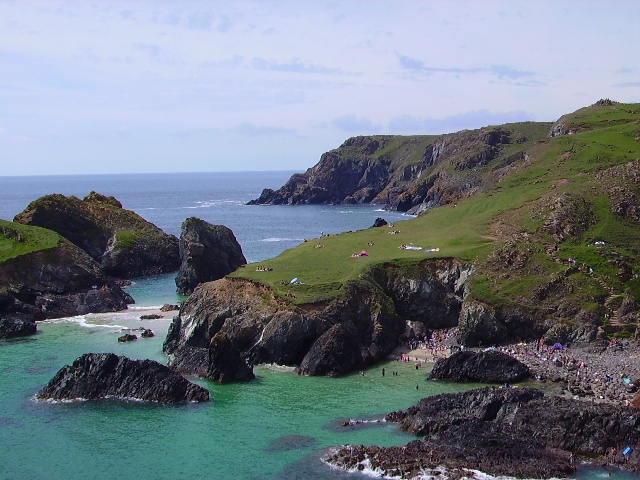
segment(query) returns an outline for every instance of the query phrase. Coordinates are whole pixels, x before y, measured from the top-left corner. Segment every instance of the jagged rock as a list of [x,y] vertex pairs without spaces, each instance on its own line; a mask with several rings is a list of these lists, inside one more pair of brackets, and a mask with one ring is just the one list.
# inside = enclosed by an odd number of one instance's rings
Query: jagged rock
[[160,311],[164,312],[175,311],[179,310],[179,306],[175,304],[164,304],[160,309]]
[[85,399],[90,400],[111,397],[126,399],[132,398],[149,401],[164,403],[199,402],[209,401],[209,392],[204,388],[190,382],[180,375],[154,360],[134,360],[111,353],[90,353],[83,355],[74,361],[72,365],[63,367],[46,386],[38,392],[37,398],[42,400],[46,399],[59,400]]
[[0,318],[0,338],[8,338],[31,335],[37,332],[36,322],[30,317],[24,318],[17,314],[12,315],[3,315]]
[[175,281],[179,294],[191,294],[196,286],[202,283],[219,279],[232,272],[241,266],[247,263],[242,251],[241,247],[230,229],[222,225],[213,225],[195,217],[191,217],[183,221],[179,246],[181,265]]
[[146,314],[139,316],[140,320],[149,320],[165,318],[162,315],[158,314]]
[[141,335],[141,337],[146,338],[151,338],[155,336],[154,332],[150,329],[143,329]]
[[227,334],[223,332],[218,332],[211,340],[209,348],[209,367],[207,377],[219,383],[227,383],[235,381],[251,380],[255,378],[251,367],[241,358],[240,353],[235,347]]
[[118,338],[118,342],[126,342],[133,341],[137,340],[138,337],[136,335],[132,334],[125,334],[119,337]]
[[446,358],[438,359],[429,376],[433,380],[449,380],[458,382],[511,383],[525,379],[530,376],[529,368],[518,360],[504,353],[497,351],[476,352],[466,351],[459,351]]
[[29,332],[29,323],[44,319],[123,310],[134,301],[117,283],[102,273],[100,266],[83,251],[65,239],[60,238],[56,247],[37,251],[6,260],[0,264],[0,314],[4,318],[20,318]]
[[521,478],[564,478],[574,472],[578,462],[572,461],[573,454],[584,455],[592,462],[619,465],[634,471],[640,471],[640,457],[632,455],[625,461],[620,454],[615,458],[605,459],[613,447],[620,453],[626,446],[639,444],[640,433],[636,426],[640,420],[640,413],[624,407],[607,404],[598,404],[559,397],[545,398],[540,390],[529,388],[484,388],[456,394],[444,394],[422,399],[416,406],[386,416],[387,421],[399,422],[401,428],[424,438],[411,442],[404,447],[379,447],[349,446],[341,448],[327,459],[331,464],[353,469],[367,462],[369,468],[379,469],[386,475],[394,475],[409,478],[445,467],[460,474],[469,469],[478,470],[496,476],[506,475]]
[[508,332],[504,324],[497,320],[493,308],[483,303],[476,301],[471,298],[467,298],[462,305],[459,319],[460,333],[458,340],[462,345],[473,347],[481,345],[490,345],[504,342],[508,337]]
[[82,200],[74,196],[67,197],[59,194],[48,195],[31,202],[26,209],[15,217],[14,221],[27,225],[39,226],[55,231],[82,249],[101,265],[105,273],[114,277],[129,278],[175,271],[179,265],[178,238],[167,234],[132,211],[124,209],[118,200],[92,191]]
[[342,375],[383,359],[397,347],[405,334],[407,320],[424,314],[424,324],[429,328],[439,328],[456,320],[471,267],[449,259],[432,259],[408,268],[371,269],[368,282],[351,282],[343,286],[344,295],[327,304],[307,305],[302,310],[275,296],[271,289],[248,280],[232,278],[201,284],[185,302],[169,328],[163,349],[169,356],[169,365],[182,372],[204,376],[209,375],[211,362],[223,361],[220,357],[214,360],[209,354],[209,344],[216,333],[223,332],[229,337],[242,358],[250,364],[273,363],[297,367],[300,373],[311,375]]
[[380,217],[377,217],[372,226],[372,228],[381,227],[387,225],[388,223],[387,221]]

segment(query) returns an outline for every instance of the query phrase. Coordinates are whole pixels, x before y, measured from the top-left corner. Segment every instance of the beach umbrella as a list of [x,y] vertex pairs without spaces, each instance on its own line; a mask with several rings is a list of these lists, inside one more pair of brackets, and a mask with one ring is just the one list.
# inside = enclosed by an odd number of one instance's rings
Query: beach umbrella
[[290,284],[294,284],[298,282],[298,277],[294,278],[290,281]]
[[555,343],[553,346],[553,349],[557,350],[561,350],[563,349],[563,345],[559,343]]
[[368,256],[368,253],[367,252],[363,250],[363,251],[360,252],[360,256]]

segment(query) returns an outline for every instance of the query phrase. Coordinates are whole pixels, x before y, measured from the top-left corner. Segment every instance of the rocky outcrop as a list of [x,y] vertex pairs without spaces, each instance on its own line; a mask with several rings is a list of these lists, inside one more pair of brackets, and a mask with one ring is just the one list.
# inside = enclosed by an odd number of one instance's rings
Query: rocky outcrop
[[222,225],[214,225],[194,217],[190,217],[183,222],[181,232],[179,247],[181,265],[175,280],[178,292],[185,295],[191,294],[198,284],[219,279],[232,272],[247,262],[240,245],[237,241],[231,229]]
[[471,270],[469,266],[450,259],[425,261],[410,267],[376,267],[363,276],[362,280],[344,285],[342,296],[328,304],[314,304],[297,307],[276,296],[269,288],[244,279],[228,278],[200,285],[183,304],[179,314],[175,317],[165,340],[164,350],[169,356],[169,365],[180,371],[210,378],[215,365],[224,361],[225,355],[211,355],[211,341],[218,332],[225,333],[230,343],[248,364],[273,363],[297,367],[301,374],[337,376],[362,368],[384,358],[399,344],[407,329],[407,323],[419,318],[427,328],[442,328],[452,325],[461,306],[465,283]]
[[429,376],[433,380],[448,380],[457,382],[512,383],[525,379],[530,376],[529,368],[523,363],[509,355],[498,351],[485,351],[481,352],[461,351],[453,354],[447,358],[438,359]]
[[0,264],[0,316],[5,324],[18,325],[9,319],[19,319],[29,333],[35,331],[28,323],[40,320],[92,313],[125,310],[129,304],[134,302],[130,295],[124,292],[117,283],[102,273],[100,266],[83,251],[64,239],[60,239],[59,244],[53,248],[37,251],[9,259]]
[[163,403],[200,402],[209,400],[209,392],[204,388],[190,382],[180,375],[154,360],[134,360],[111,353],[89,353],[78,358],[73,363],[62,368],[45,387],[38,392],[37,398],[41,400],[91,400],[105,398],[135,399]]
[[[640,471],[640,456],[632,456],[626,459],[620,453],[628,446],[637,445],[640,435],[637,425],[640,421],[640,412],[607,404],[597,404],[558,397],[544,397],[541,391],[529,388],[485,388],[457,394],[444,394],[422,399],[419,404],[406,410],[389,414],[385,419],[400,423],[401,428],[424,438],[410,443],[405,447],[342,447],[327,460],[344,468],[357,468],[366,461],[370,468],[382,470],[383,474],[411,478],[416,474],[443,466],[458,473],[466,469],[480,470],[491,475],[507,475],[519,478],[542,478],[565,477],[576,470],[578,464],[572,455],[583,455],[593,461]],[[612,449],[617,450],[613,456],[608,456]]]
[[235,381],[251,380],[255,378],[251,367],[241,358],[240,353],[235,347],[226,333],[222,332],[218,332],[211,340],[209,347],[209,368],[207,372],[207,377],[219,383],[227,383]]
[[37,329],[36,323],[32,317],[18,314],[12,314],[8,315],[4,314],[0,314],[0,338],[8,338],[32,335],[36,333]]
[[167,234],[132,211],[124,209],[117,199],[92,192],[82,200],[73,196],[68,197],[58,194],[47,195],[30,203],[25,210],[16,216],[14,221],[22,224],[42,227],[55,231],[89,254],[99,264],[107,275],[122,278],[129,278],[169,272],[177,270],[179,265],[178,238]]
[[[540,123],[538,128],[527,128],[529,135],[523,135],[520,123],[501,127],[490,127],[440,136],[370,136],[350,138],[338,148],[322,155],[318,164],[301,174],[294,174],[284,186],[277,190],[265,189],[258,199],[252,200],[249,204],[314,204],[367,203],[384,204],[388,209],[418,214],[423,211],[444,204],[450,204],[479,192],[498,180],[510,168],[527,161],[526,148],[546,136],[551,124]],[[475,167],[489,167],[481,176]],[[514,144],[518,146],[516,153],[512,151]]]

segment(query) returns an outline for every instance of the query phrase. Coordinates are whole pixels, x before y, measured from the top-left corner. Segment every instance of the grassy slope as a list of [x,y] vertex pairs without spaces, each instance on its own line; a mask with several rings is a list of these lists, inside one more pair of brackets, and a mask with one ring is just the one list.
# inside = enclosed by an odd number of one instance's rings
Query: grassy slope
[[[560,245],[557,257],[585,259],[603,275],[614,275],[605,253],[588,246],[594,240],[606,241],[608,249],[620,250],[629,257],[637,259],[640,252],[640,238],[637,225],[614,216],[611,211],[608,197],[596,188],[593,175],[598,171],[640,158],[640,147],[637,140],[640,104],[629,105],[619,104],[621,108],[601,107],[588,107],[565,117],[566,121],[579,124],[584,130],[577,134],[545,140],[529,149],[532,159],[529,165],[520,168],[483,193],[458,203],[456,207],[446,206],[431,210],[418,218],[397,223],[394,228],[382,227],[311,240],[262,264],[274,269],[266,272],[255,271],[255,265],[249,265],[233,274],[268,284],[283,296],[289,291],[296,294],[295,303],[328,300],[337,295],[345,282],[359,278],[367,266],[387,262],[417,261],[435,257],[454,257],[464,261],[478,261],[487,257],[497,243],[516,231],[537,232],[543,220],[531,217],[531,204],[552,192],[556,194],[563,192],[587,196],[596,210],[598,221],[579,237]],[[493,282],[482,287],[482,277],[478,281],[473,295],[489,301],[504,302],[548,280],[548,275],[559,272],[564,267],[551,262],[542,253],[543,247],[537,244],[534,248],[532,261],[541,264],[540,275],[531,274],[517,281]],[[437,254],[398,249],[402,243],[429,248],[441,248]],[[355,258],[349,256],[366,249],[370,256]],[[292,286],[287,282],[296,276],[305,284]],[[637,291],[638,284],[633,282],[626,287]],[[495,227],[496,223],[504,225],[503,234]],[[537,239],[553,244],[551,237]],[[388,234],[392,230],[400,230],[398,235]],[[325,248],[314,248],[320,242]],[[367,245],[371,240],[375,246]]]
[[4,220],[0,220],[0,263],[4,262],[10,259],[31,253],[37,251],[55,248],[59,243],[61,237],[56,233],[50,230],[37,227],[27,226]]

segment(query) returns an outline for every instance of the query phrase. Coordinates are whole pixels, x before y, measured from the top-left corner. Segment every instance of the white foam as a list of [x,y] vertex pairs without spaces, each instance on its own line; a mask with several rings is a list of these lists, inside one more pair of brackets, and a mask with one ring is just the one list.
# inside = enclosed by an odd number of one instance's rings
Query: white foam
[[268,242],[272,242],[291,241],[303,241],[300,239],[289,238],[273,237],[267,237],[269,238],[262,239],[259,241]]
[[89,328],[111,328],[121,329],[128,328],[123,326],[115,324],[89,323],[86,316],[82,315],[77,316],[43,320],[41,323],[48,324],[57,324],[74,323],[82,327]]
[[260,364],[259,366],[268,370],[270,370],[276,372],[295,372],[295,367],[288,366],[272,363],[270,364]]

